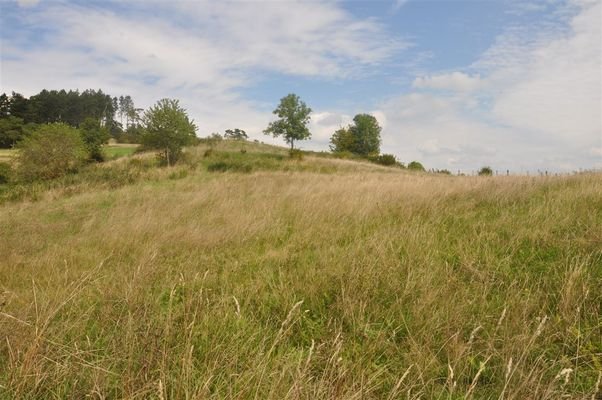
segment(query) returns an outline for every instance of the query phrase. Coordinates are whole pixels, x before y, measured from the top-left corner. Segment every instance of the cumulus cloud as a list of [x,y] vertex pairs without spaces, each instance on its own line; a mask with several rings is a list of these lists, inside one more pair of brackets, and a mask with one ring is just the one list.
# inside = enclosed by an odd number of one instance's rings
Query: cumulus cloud
[[383,26],[369,18],[360,19],[350,14],[337,2],[311,2],[297,1],[257,3],[249,2],[226,3],[217,1],[201,2],[155,2],[110,2],[103,4],[66,4],[62,2],[44,2],[38,7],[3,18],[20,21],[24,25],[45,27],[37,36],[23,35],[4,41],[1,73],[3,90],[14,90],[30,95],[44,89],[100,87],[112,94],[130,94],[143,108],[162,97],[178,97],[199,124],[201,135],[235,126],[243,127],[253,135],[258,135],[267,124],[275,104],[265,105],[243,97],[242,90],[257,85],[266,74],[276,73],[323,79],[342,79],[356,75],[366,68],[374,69],[406,45],[403,41],[389,38]]
[[457,166],[469,170],[488,164],[515,171],[545,169],[562,171],[601,166],[602,130],[602,38],[600,21],[602,3],[594,1],[581,1],[563,10],[563,20],[555,24],[545,24],[535,27],[511,27],[496,39],[495,43],[472,65],[466,67],[473,73],[457,72],[427,75],[416,78],[413,83],[414,93],[402,95],[382,103],[381,108],[390,123],[385,132],[384,147],[407,160],[417,158],[424,160],[425,164],[440,168]]

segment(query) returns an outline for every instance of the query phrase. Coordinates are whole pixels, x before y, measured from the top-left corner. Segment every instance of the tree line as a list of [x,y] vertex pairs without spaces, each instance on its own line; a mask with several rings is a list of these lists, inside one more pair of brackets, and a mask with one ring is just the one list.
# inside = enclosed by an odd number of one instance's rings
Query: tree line
[[62,123],[78,129],[88,118],[97,121],[108,133],[112,137],[120,141],[131,142],[139,142],[141,134],[141,108],[136,108],[131,95],[112,97],[101,90],[88,89],[81,92],[77,90],[44,90],[28,98],[19,93],[13,92],[9,95],[5,93],[0,94],[0,148],[11,148],[19,141],[33,132],[41,124]]
[[[14,92],[9,96],[3,93],[0,97],[0,147],[8,148],[15,147],[19,148],[18,168],[23,170],[18,174],[26,180],[50,179],[75,170],[85,162],[103,161],[102,146],[112,137],[122,141],[139,143],[143,149],[157,150],[161,163],[169,166],[177,162],[181,155],[183,147],[198,142],[195,125],[176,99],[162,99],[145,111],[136,107],[130,96],[111,97],[100,90],[89,89],[84,91],[46,90],[28,98]],[[364,113],[355,115],[352,123],[335,131],[330,140],[330,150],[339,157],[363,158],[380,164],[425,171],[421,163],[414,161],[405,166],[393,155],[380,153],[382,129],[374,116]],[[300,153],[295,147],[295,143],[311,138],[309,126],[312,110],[295,94],[290,94],[282,98],[273,112],[278,118],[269,123],[263,134],[281,137],[290,147],[291,157],[299,157]],[[244,130],[238,128],[226,130],[223,137],[232,140],[247,140],[248,136]],[[222,136],[218,134],[213,134],[205,141],[213,143]]]

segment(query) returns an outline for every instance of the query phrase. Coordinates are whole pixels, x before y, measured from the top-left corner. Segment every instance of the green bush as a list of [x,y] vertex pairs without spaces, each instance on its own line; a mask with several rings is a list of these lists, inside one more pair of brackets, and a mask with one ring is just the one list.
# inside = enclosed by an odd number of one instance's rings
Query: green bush
[[43,125],[34,133],[21,141],[18,146],[20,150],[17,158],[19,178],[25,181],[46,180],[56,178],[79,169],[88,157],[85,145],[79,133],[76,129],[61,123],[52,123],[54,124]]
[[479,176],[489,176],[493,175],[493,173],[492,169],[488,166],[485,166],[481,168],[478,173]]
[[13,172],[10,163],[0,162],[0,184],[4,184],[9,183],[12,179]]
[[421,171],[425,171],[425,169],[423,165],[419,162],[415,161],[413,161],[409,163],[407,167],[410,170]]
[[371,161],[381,165],[388,166],[392,166],[397,164],[397,161],[395,156],[391,154],[382,154],[375,157],[371,157],[370,159]]
[[110,137],[108,130],[101,126],[100,122],[92,118],[86,118],[80,126],[80,133],[89,155],[89,159],[98,162],[104,161],[104,155],[102,149],[102,145],[108,141]]

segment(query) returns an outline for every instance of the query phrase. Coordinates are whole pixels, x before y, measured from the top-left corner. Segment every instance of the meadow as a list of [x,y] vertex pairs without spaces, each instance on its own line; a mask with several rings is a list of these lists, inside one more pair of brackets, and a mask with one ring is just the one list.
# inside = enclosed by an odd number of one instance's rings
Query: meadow
[[159,169],[152,154],[127,156],[49,183],[0,189],[0,399],[41,399],[120,398],[191,399],[599,399],[602,382],[602,175],[461,177],[412,172],[368,163],[313,155],[291,160],[283,148],[225,142],[212,149],[201,146],[187,150],[183,164]]

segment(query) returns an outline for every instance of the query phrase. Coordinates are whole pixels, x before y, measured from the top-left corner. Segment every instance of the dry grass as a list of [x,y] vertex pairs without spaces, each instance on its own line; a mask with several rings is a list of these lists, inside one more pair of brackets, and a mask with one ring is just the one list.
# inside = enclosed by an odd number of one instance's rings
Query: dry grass
[[[154,177],[112,190],[95,186],[68,196],[57,193],[44,197],[45,201],[8,203],[0,207],[0,398],[96,398],[367,399],[470,398],[519,399],[594,398],[602,362],[602,175],[543,178],[513,177],[485,178],[418,175],[348,161],[308,158],[302,162],[314,168],[217,174],[195,169],[175,181],[162,169]],[[327,174],[314,165],[330,165]]]
[[8,163],[13,161],[17,152],[17,150],[9,149],[0,149],[0,162],[6,162]]

